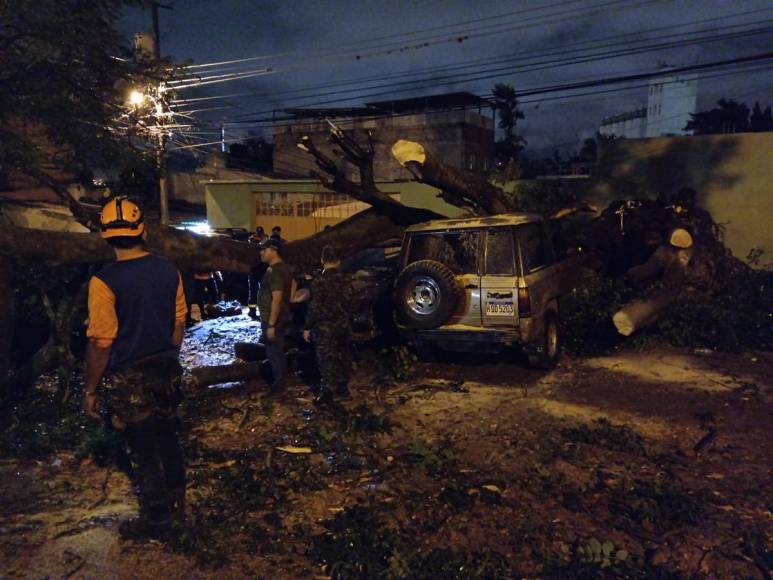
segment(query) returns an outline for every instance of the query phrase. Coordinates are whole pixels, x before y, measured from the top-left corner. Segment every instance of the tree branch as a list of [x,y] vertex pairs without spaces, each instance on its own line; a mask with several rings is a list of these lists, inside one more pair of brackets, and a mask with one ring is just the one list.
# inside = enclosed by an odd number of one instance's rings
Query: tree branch
[[440,197],[453,205],[460,207],[472,207],[475,213],[487,215],[504,213],[521,210],[515,200],[510,198],[499,188],[493,185],[482,175],[457,169],[441,162],[428,155],[424,147],[419,143],[399,139],[392,147],[392,153],[399,163],[411,172],[417,181],[433,186],[441,190]]

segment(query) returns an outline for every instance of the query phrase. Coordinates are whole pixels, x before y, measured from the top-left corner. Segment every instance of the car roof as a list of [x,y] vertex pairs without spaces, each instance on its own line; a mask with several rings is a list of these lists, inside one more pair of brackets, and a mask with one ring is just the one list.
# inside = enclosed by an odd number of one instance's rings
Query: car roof
[[510,226],[541,221],[544,217],[538,214],[522,213],[511,213],[507,214],[500,214],[492,216],[435,220],[414,225],[406,229],[407,233],[421,232],[455,230],[456,229],[469,229]]

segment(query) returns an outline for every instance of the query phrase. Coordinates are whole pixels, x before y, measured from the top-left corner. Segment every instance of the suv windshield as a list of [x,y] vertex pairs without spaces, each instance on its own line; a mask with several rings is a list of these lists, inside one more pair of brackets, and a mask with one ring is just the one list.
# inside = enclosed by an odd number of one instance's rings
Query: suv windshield
[[456,274],[472,274],[478,271],[477,262],[480,232],[476,231],[455,231],[453,232],[435,232],[415,234],[411,237],[407,264],[422,260],[432,260],[440,262],[447,266]]

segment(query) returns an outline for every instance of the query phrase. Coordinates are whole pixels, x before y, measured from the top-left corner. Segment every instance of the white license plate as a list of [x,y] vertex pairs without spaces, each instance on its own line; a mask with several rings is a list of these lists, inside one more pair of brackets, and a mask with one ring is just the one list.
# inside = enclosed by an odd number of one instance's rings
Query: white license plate
[[514,316],[515,312],[513,302],[486,302],[486,316]]

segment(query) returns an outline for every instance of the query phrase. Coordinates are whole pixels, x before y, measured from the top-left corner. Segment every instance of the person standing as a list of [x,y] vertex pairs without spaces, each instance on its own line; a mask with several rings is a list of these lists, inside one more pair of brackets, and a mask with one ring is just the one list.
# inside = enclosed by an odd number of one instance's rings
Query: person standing
[[286,243],[286,241],[282,236],[282,228],[277,225],[272,228],[272,232],[270,238],[274,239],[280,243],[282,245]]
[[101,211],[101,235],[114,249],[117,258],[92,277],[89,283],[86,370],[83,407],[88,416],[98,418],[102,402],[111,413],[113,425],[125,435],[139,481],[140,517],[121,524],[122,535],[129,537],[146,536],[163,537],[171,531],[173,522],[183,526],[185,519],[185,465],[178,435],[177,408],[181,400],[179,350],[182,343],[187,310],[180,273],[172,262],[149,253],[144,246],[144,224],[141,209],[125,197],[117,197],[107,203]]
[[348,387],[352,365],[350,344],[351,336],[351,327],[349,309],[354,295],[350,280],[341,270],[340,252],[334,247],[326,245],[323,249],[321,259],[323,267],[322,274],[312,282],[310,302],[304,332],[304,339],[308,342],[314,341],[317,362],[321,380],[318,402],[322,404],[331,402],[334,397],[346,397],[350,395]]
[[286,385],[288,370],[284,349],[285,345],[285,335],[290,318],[290,300],[293,288],[291,267],[281,258],[281,245],[277,240],[270,238],[261,245],[261,261],[267,265],[267,269],[262,279],[258,295],[258,305],[261,323],[261,328],[263,340],[266,346],[266,354],[271,364],[273,379],[271,391],[275,394],[283,391]]
[[[252,268],[248,276],[248,316],[254,320],[258,320],[257,309],[257,299],[260,282],[266,270],[266,265],[262,262]],[[265,242],[267,238],[263,226],[258,226],[253,234],[248,241],[259,246]]]

